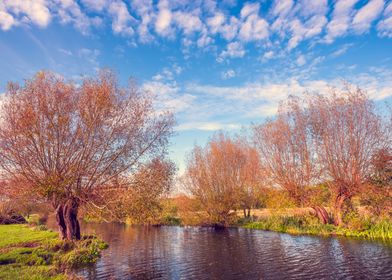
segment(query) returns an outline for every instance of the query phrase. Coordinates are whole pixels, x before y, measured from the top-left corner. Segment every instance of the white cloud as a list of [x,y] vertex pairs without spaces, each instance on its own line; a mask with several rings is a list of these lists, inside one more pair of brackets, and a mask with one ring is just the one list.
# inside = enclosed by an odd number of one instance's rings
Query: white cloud
[[145,82],[142,86],[142,89],[147,91],[153,94],[155,103],[157,108],[163,110],[169,110],[174,113],[178,113],[189,109],[196,97],[190,94],[182,93],[182,92],[175,82],[167,82],[159,80]]
[[163,36],[169,35],[171,32],[170,27],[172,19],[172,14],[169,8],[169,4],[168,1],[164,0],[160,0],[159,5],[158,3],[159,11],[155,25],[155,31],[159,34]]
[[331,55],[331,57],[337,57],[342,55],[347,52],[348,49],[354,45],[352,44],[345,44],[338,49],[339,50],[334,51]]
[[298,66],[303,66],[306,62],[305,56],[303,55],[299,55],[296,61],[296,62]]
[[268,51],[264,53],[262,57],[262,60],[266,60],[265,61],[273,58],[275,54],[274,51]]
[[195,130],[208,131],[229,130],[233,130],[242,128],[239,124],[233,123],[210,122],[209,122],[205,121],[207,122],[189,122],[178,125],[176,128],[177,131]]
[[327,35],[325,39],[327,43],[331,43],[335,38],[345,35],[348,30],[354,15],[354,6],[359,0],[337,0],[335,3],[331,21],[327,24]]
[[60,23],[65,24],[71,23],[79,30],[84,34],[86,34],[89,32],[91,25],[101,25],[101,19],[97,17],[90,18],[83,13],[79,5],[76,1],[72,0],[55,0],[57,5],[55,11],[55,12],[60,19]]
[[378,23],[377,28],[379,36],[383,37],[387,37],[392,38],[392,3],[391,1],[387,7],[386,7],[384,11],[382,20]]
[[[319,42],[331,43],[337,38],[350,33],[361,34],[369,30],[373,23],[377,25],[377,32],[380,37],[392,37],[392,2],[383,0],[336,0],[332,1],[324,0],[274,0],[270,6],[258,1],[240,1],[236,4],[231,1],[218,2],[213,0],[193,1],[178,0],[174,1],[164,0],[37,0],[0,0],[0,30],[7,31],[14,27],[24,25],[34,25],[44,28],[52,21],[72,25],[83,34],[90,34],[93,28],[103,25],[111,25],[113,34],[127,36],[132,44],[156,42],[157,36],[182,42],[181,50],[185,57],[189,57],[196,46],[203,51],[217,52],[218,43],[228,44],[226,49],[221,52],[217,60],[222,61],[228,57],[244,57],[247,46],[252,43],[257,47],[263,48],[264,52],[263,60],[268,60],[278,53],[289,52],[301,43],[306,41],[310,47]],[[384,11],[384,2],[388,3]],[[382,13],[382,18],[377,22]]]
[[108,2],[108,0],[81,0],[82,4],[87,8],[94,11],[101,11],[107,6]]
[[225,21],[225,17],[223,13],[219,12],[217,12],[213,17],[207,18],[206,22],[207,22],[208,27],[209,27],[212,34],[219,32],[220,28],[221,28]]
[[11,27],[20,23],[32,23],[38,26],[43,28],[47,26],[51,19],[51,15],[49,9],[45,0],[3,0],[0,4],[0,25],[3,30],[9,30]]
[[100,51],[97,49],[93,49],[83,48],[78,51],[78,53],[79,57],[84,59],[90,63],[91,63],[92,66],[97,67],[99,66],[98,58],[100,54]]
[[13,16],[10,14],[4,11],[1,11],[0,9],[0,25],[1,29],[5,31],[9,30],[12,26],[16,24],[16,22]]
[[154,12],[154,9],[152,1],[138,0],[132,0],[131,2],[131,6],[132,8],[141,19],[141,22],[138,23],[137,31],[140,39],[140,41],[144,43],[153,41],[154,37],[150,32],[151,26],[156,16]]
[[72,51],[61,48],[59,48],[59,52],[60,52],[66,55],[71,56],[72,56]]
[[294,4],[293,0],[275,0],[273,6],[272,11],[272,15],[276,16],[281,15],[279,16],[285,17],[291,12],[294,6]]
[[112,26],[113,32],[117,34],[127,35],[129,36],[133,34],[135,32],[130,24],[135,20],[129,13],[127,7],[124,2],[120,1],[115,1],[110,4],[109,8],[109,12],[113,19]]
[[239,42],[232,42],[227,45],[227,49],[221,52],[223,53],[220,54],[220,58],[224,58],[222,59],[229,57],[229,58],[242,57],[245,55],[245,51],[241,43]]
[[229,70],[222,72],[221,75],[222,79],[228,79],[232,78],[236,76],[236,72],[232,69],[229,69]]
[[371,0],[357,12],[353,20],[353,28],[356,32],[361,33],[365,32],[369,29],[371,24],[381,13],[383,9],[384,5],[384,0]]
[[191,13],[179,12],[175,12],[173,16],[174,21],[176,22],[178,26],[182,29],[185,35],[188,35],[194,32],[199,31],[201,30],[203,25],[201,21],[198,16],[198,15]]

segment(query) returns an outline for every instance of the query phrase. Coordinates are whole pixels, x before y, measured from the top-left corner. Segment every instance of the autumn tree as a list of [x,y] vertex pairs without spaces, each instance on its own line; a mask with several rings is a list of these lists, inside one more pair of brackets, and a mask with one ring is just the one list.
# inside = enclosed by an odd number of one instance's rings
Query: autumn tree
[[366,184],[364,184],[360,194],[361,199],[361,203],[370,207],[375,215],[379,216],[386,212],[392,214],[392,147],[384,147],[376,152],[373,156],[372,161],[371,170],[371,174]]
[[86,78],[78,85],[50,72],[39,72],[22,86],[10,82],[2,107],[0,127],[0,157],[1,175],[8,178],[21,177],[29,183],[30,191],[49,201],[55,209],[56,218],[62,239],[80,239],[80,232],[78,217],[79,207],[91,201],[91,195],[96,188],[110,183],[120,176],[130,175],[143,163],[164,153],[173,125],[173,117],[167,113],[157,113],[154,109],[151,95],[140,90],[131,82],[125,89],[121,87],[112,71],[102,70],[96,78]]
[[291,97],[287,102],[280,105],[278,113],[275,118],[268,120],[264,123],[253,127],[253,138],[258,151],[259,151],[263,167],[272,186],[277,186],[287,191],[289,195],[295,202],[297,206],[305,206],[306,187],[313,183],[318,176],[319,171],[315,163],[315,152],[311,136],[309,132],[308,117],[301,100],[297,98]]
[[159,158],[155,158],[139,167],[139,168],[133,175],[120,178],[107,185],[94,189],[93,200],[99,207],[93,207],[87,204],[86,210],[88,215],[108,221],[117,221],[124,222],[128,220],[138,224],[153,224],[158,223],[162,213],[162,209],[161,200],[167,196],[171,190],[176,169],[174,164],[170,161]]
[[216,135],[209,141],[205,147],[196,146],[191,153],[187,161],[186,182],[188,188],[195,198],[199,200],[209,216],[212,223],[222,226],[227,226],[230,216],[230,211],[239,207],[245,207],[250,209],[251,205],[248,200],[248,195],[253,193],[248,190],[256,187],[259,183],[259,173],[257,169],[259,165],[257,153],[243,142],[237,139],[233,139],[221,133]]
[[350,201],[353,196],[358,194],[372,172],[372,166],[373,156],[382,148],[386,146],[385,132],[381,118],[376,112],[373,103],[361,89],[348,86],[343,90],[332,89],[327,95],[314,95],[308,99],[308,107],[311,126],[317,149],[317,159],[318,163],[323,169],[323,179],[328,182],[330,189],[333,194],[334,216],[334,221],[336,225],[342,225],[342,207],[346,201]]

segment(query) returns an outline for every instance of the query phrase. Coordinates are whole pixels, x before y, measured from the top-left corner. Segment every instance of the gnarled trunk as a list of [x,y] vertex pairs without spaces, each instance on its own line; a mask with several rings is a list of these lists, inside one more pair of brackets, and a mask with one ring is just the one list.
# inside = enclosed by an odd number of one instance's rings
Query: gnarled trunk
[[56,215],[56,221],[59,229],[60,235],[63,240],[66,239],[67,239],[66,225],[64,220],[63,205],[61,204],[59,204],[56,209],[55,211]]
[[318,218],[321,223],[326,224],[330,223],[330,218],[328,213],[324,207],[317,206],[313,206],[312,208],[315,212],[315,216]]
[[56,219],[59,229],[60,235],[63,240],[79,240],[81,236],[80,231],[80,226],[77,218],[79,205],[77,200],[73,199],[70,199],[65,202],[61,203],[56,207]]
[[338,226],[342,225],[343,222],[342,217],[342,211],[344,202],[349,198],[344,194],[339,194],[336,198],[334,208],[334,223],[337,227]]

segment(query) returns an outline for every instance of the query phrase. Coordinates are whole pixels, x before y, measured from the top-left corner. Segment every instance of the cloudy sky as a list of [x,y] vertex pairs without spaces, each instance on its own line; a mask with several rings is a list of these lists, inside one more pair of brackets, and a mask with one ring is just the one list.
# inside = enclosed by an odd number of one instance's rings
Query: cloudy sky
[[138,0],[0,0],[0,92],[4,92],[7,81],[22,81],[41,69],[52,70],[76,81],[81,76],[93,75],[101,66],[115,69],[124,85],[128,77],[134,77],[140,86],[157,94],[157,101],[176,113],[178,124],[172,146],[172,157],[182,169],[184,156],[195,143],[202,144],[217,130],[237,131],[242,127],[274,115],[278,102],[289,95],[306,91],[324,91],[328,84],[339,85],[343,79],[367,89],[369,94],[379,104],[392,101],[392,1],[376,0],[307,0],[299,1],[285,0],[265,1],[162,0],[156,1]]

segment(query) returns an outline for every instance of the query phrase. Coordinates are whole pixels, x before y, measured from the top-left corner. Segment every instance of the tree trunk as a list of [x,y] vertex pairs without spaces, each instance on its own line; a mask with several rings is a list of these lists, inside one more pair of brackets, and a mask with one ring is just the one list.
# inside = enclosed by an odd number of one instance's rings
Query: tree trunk
[[63,205],[59,204],[56,209],[55,211],[56,213],[56,220],[59,230],[61,239],[67,239],[67,234],[65,220],[64,221]]
[[315,216],[319,219],[321,223],[326,224],[328,224],[330,221],[329,215],[325,208],[323,207],[315,206],[311,208],[315,211]]
[[247,216],[248,217],[250,217],[250,213],[251,209],[249,208],[248,207]]
[[334,223],[337,227],[338,226],[342,225],[343,222],[342,217],[342,213],[343,205],[347,198],[347,196],[343,194],[339,194],[336,199],[335,201],[334,210]]
[[243,208],[243,213],[245,219],[247,217],[246,210],[247,209]]
[[58,225],[60,236],[63,240],[79,240],[81,236],[80,231],[80,226],[77,218],[79,205],[75,199],[69,199],[64,203],[60,203],[56,208],[56,221]]
[[81,235],[80,232],[80,226],[77,218],[79,205],[77,201],[73,199],[70,199],[65,203],[63,211],[64,215],[64,219],[66,226],[66,236],[68,240],[80,240]]

